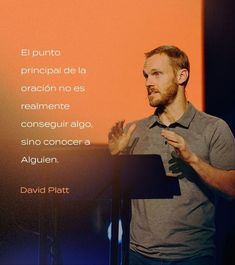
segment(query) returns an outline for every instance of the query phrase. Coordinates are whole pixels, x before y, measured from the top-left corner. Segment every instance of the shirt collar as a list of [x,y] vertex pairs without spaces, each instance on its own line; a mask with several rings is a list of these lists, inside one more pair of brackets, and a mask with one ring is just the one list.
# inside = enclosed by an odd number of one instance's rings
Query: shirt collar
[[[188,128],[196,113],[196,110],[194,106],[189,102],[186,110],[179,120],[178,120],[169,126],[169,127],[173,125],[173,124],[182,126],[183,127]],[[158,124],[158,125],[162,127],[166,127],[160,120],[155,110],[155,113],[151,116],[150,116],[148,124],[147,124],[149,128],[151,128]]]

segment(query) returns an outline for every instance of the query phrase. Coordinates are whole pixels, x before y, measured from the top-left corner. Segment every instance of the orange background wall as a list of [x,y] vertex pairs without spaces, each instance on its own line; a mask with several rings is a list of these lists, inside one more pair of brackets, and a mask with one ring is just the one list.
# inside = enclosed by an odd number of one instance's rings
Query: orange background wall
[[[101,0],[97,1],[93,0],[69,0],[65,1],[45,0],[36,1],[26,0],[16,1],[8,0],[0,2],[0,31],[1,37],[0,50],[1,118],[1,140],[13,142],[23,138],[90,138],[93,143],[106,143],[108,130],[116,120],[124,119],[128,121],[141,118],[152,113],[153,109],[149,108],[142,74],[142,70],[145,52],[164,44],[170,44],[178,46],[188,54],[191,64],[191,77],[187,89],[189,100],[202,111],[203,107],[203,6],[202,0],[193,1],[183,0],[121,0],[117,1]],[[93,122],[95,128],[85,131],[74,129],[59,129],[55,131],[47,129],[20,129],[19,122],[23,120],[64,120],[88,120]],[[35,84],[68,85],[86,85],[86,92],[82,94],[29,94],[20,93],[20,85],[31,85]],[[19,75],[20,67],[77,67],[81,66],[87,68],[87,75],[59,76],[31,75],[23,76]],[[71,111],[20,111],[20,103],[30,103],[32,102],[71,103]],[[19,56],[21,48],[38,49],[60,49],[63,56],[57,57],[28,58]]]

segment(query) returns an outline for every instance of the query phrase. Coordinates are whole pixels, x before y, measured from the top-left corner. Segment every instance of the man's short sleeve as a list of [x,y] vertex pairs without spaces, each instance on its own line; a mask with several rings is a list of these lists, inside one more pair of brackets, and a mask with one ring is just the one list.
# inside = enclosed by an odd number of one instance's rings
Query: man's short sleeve
[[215,123],[213,127],[210,128],[212,134],[211,137],[209,149],[209,154],[210,164],[215,167],[222,169],[228,170],[235,169],[235,140],[233,135],[229,127],[226,122],[220,119],[218,119]]

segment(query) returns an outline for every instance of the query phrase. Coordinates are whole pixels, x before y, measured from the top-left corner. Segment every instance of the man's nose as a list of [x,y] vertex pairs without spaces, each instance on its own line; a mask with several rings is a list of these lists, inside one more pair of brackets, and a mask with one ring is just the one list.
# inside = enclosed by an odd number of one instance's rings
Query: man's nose
[[149,87],[153,85],[154,85],[154,81],[152,76],[150,74],[146,79],[145,85],[147,86],[145,87]]

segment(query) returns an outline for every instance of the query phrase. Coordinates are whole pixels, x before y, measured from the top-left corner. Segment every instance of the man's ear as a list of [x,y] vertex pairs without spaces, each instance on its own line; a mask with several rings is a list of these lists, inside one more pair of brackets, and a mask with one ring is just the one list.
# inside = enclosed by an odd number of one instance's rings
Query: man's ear
[[180,86],[181,85],[187,81],[185,80],[188,80],[189,75],[188,70],[183,68],[183,69],[178,70],[177,73],[177,82]]

